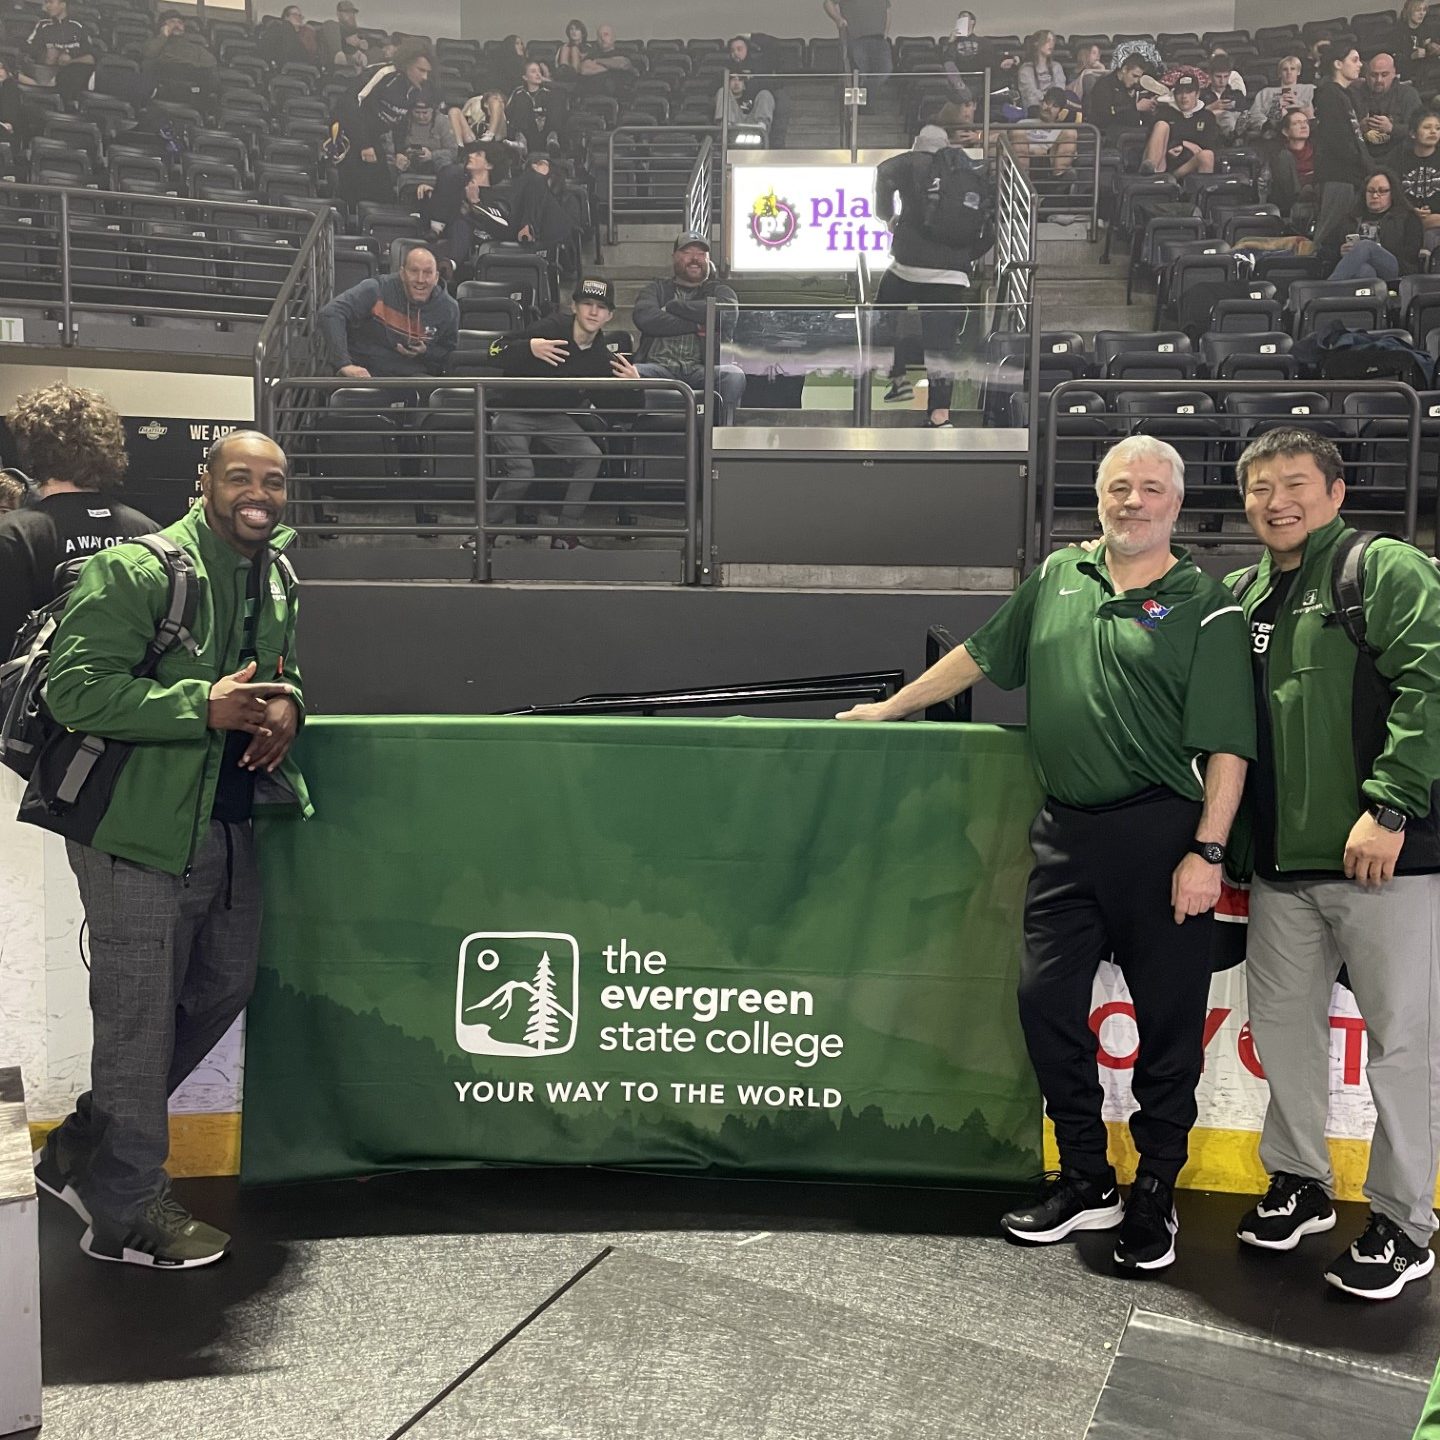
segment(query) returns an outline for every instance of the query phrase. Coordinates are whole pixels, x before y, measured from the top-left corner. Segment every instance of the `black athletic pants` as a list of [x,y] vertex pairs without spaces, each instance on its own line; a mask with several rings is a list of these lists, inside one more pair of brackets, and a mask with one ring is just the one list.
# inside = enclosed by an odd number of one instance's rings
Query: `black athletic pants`
[[1162,788],[1100,811],[1074,809],[1049,798],[1030,830],[1035,866],[1028,884],[1025,913],[1025,951],[1019,988],[1020,1015],[1027,1045],[1056,1132],[1062,1165],[1091,1173],[1105,1171],[1107,1144],[1097,1066],[1097,1039],[1089,1026],[1093,981],[1100,962],[1112,958],[1125,975],[1135,1009],[1140,1048],[1133,1071],[1133,1095],[1140,1108],[1129,1121],[1143,1170],[1173,1184],[1187,1157],[1187,1139],[1197,1115],[1196,1090],[1203,1066],[1203,1032],[1208,1002],[1213,921],[1211,913],[1175,924],[1171,902],[1171,876],[1193,841],[1202,806]]
[[956,308],[972,303],[971,287],[908,281],[886,270],[877,289],[875,302],[881,306],[919,305],[920,343],[897,337],[894,360],[890,372],[892,379],[903,378],[908,364],[919,363],[926,365],[929,382],[928,407],[930,411],[949,409],[957,366],[957,338],[966,317]]

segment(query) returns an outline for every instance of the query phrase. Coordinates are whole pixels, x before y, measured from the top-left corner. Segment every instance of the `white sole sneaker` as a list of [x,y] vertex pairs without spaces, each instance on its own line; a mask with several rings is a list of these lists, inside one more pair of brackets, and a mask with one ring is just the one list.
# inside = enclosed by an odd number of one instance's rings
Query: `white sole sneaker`
[[1152,1272],[1169,1267],[1175,1262],[1176,1252],[1173,1237],[1168,1251],[1162,1256],[1150,1261],[1134,1261],[1122,1258],[1118,1248],[1112,1256],[1117,1267],[1127,1272],[1136,1271]]
[[185,1260],[162,1259],[148,1252],[123,1247],[118,1255],[103,1252],[94,1248],[94,1230],[88,1227],[80,1241],[81,1250],[93,1259],[109,1263],[120,1263],[161,1270],[178,1270],[196,1268],[215,1263],[223,1258],[227,1252],[223,1249],[209,1255]]
[[[90,1213],[74,1187],[66,1182],[59,1189],[46,1181],[37,1170],[35,1176],[37,1188],[57,1199],[67,1206],[88,1226],[91,1221]],[[38,1166],[44,1154],[44,1146],[32,1153],[32,1164]]]
[[1435,1267],[1435,1257],[1433,1252],[1428,1252],[1425,1259],[1404,1269],[1392,1284],[1382,1289],[1359,1289],[1348,1286],[1332,1272],[1327,1271],[1323,1277],[1329,1284],[1345,1293],[1364,1299],[1377,1301],[1392,1299],[1399,1295],[1407,1284],[1431,1274]]
[[1289,1237],[1279,1240],[1262,1239],[1247,1231],[1237,1231],[1237,1237],[1241,1242],[1262,1249],[1274,1251],[1290,1251],[1297,1248],[1304,1236],[1327,1232],[1333,1229],[1337,1222],[1337,1214],[1332,1210],[1328,1216],[1314,1217],[1301,1223]]
[[1113,1206],[1082,1211],[1061,1224],[1047,1231],[1023,1231],[1014,1229],[1002,1222],[1002,1228],[1007,1235],[1022,1242],[1037,1245],[1054,1243],[1064,1239],[1076,1231],[1104,1230],[1113,1228],[1124,1219],[1124,1201],[1118,1199]]

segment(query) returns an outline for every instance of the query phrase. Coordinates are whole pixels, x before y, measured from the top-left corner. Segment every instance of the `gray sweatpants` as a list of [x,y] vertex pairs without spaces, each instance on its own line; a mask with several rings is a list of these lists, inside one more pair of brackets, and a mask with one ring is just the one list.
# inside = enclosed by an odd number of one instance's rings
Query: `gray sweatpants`
[[550,453],[573,461],[572,481],[566,485],[561,520],[572,524],[581,522],[603,459],[603,452],[598,444],[573,416],[563,413],[502,411],[493,416],[492,441],[495,452],[503,457],[509,481],[496,487],[495,500],[503,502],[524,501],[528,486],[514,482],[522,478],[533,478],[535,472],[531,452],[532,445],[536,444]]
[[76,1171],[77,1187],[93,1214],[124,1222],[167,1185],[163,1167],[169,1151],[168,1099],[228,1029],[252,993],[259,951],[261,898],[252,826],[211,821],[199,839],[189,881],[67,841],[68,858],[76,875],[90,933],[90,998],[94,1031],[90,1088],[58,1131],[63,1162]]
[[1345,965],[1368,1033],[1367,1075],[1377,1114],[1365,1191],[1373,1210],[1390,1218],[1417,1244],[1427,1245],[1437,1226],[1434,1201],[1440,1153],[1440,882],[1440,875],[1399,877],[1377,892],[1344,880],[1272,883],[1256,878],[1251,891],[1247,975],[1251,1031],[1269,1082],[1270,1096],[1259,1152],[1264,1168],[1316,1179],[1333,1189],[1333,1177],[1325,1138],[1330,1076],[1329,999],[1340,968]]

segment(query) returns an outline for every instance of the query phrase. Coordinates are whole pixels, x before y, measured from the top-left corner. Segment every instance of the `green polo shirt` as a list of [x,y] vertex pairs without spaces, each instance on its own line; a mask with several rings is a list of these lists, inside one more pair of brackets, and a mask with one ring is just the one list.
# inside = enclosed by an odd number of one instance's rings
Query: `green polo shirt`
[[1034,762],[1047,793],[1064,804],[1086,807],[1108,805],[1159,785],[1196,801],[1204,796],[1199,757],[1219,752],[1255,758],[1254,690],[1245,616],[1231,593],[1176,548],[1177,563],[1152,586],[1117,595],[1106,568],[1103,545],[1089,554],[1075,549],[1054,553],[966,644],[967,651],[991,681],[1004,690],[1027,686],[1028,732]]

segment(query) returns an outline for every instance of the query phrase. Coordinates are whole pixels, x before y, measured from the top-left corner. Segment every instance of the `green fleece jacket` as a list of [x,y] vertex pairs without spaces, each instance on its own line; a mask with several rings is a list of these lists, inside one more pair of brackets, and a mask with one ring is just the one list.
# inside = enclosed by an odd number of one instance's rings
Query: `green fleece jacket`
[[[102,852],[179,875],[187,872],[201,828],[209,817],[228,732],[207,727],[209,691],[216,680],[239,669],[250,561],[212,532],[199,504],[162,533],[190,554],[196,566],[200,592],[192,633],[196,652],[176,645],[162,657],[154,679],[138,679],[131,672],[143,657],[166,607],[170,584],[159,560],[140,546],[120,545],[96,553],[84,566],[55,634],[45,699],[55,720],[72,729],[134,744],[92,845]],[[266,568],[255,626],[256,681],[282,680],[292,685],[303,716],[301,678],[295,654],[296,603],[275,567]],[[312,813],[304,782],[292,753],[272,775],[257,774],[255,803],[296,805],[305,817]],[[293,541],[294,531],[278,526],[270,544],[280,550]]]
[[[1368,644],[1378,653],[1372,662],[1363,657],[1334,618],[1333,563],[1337,545],[1350,530],[1339,517],[1308,536],[1301,564],[1267,642],[1259,690],[1260,724],[1269,728],[1273,775],[1251,771],[1252,785],[1273,784],[1276,817],[1275,862],[1278,873],[1343,873],[1343,853],[1350,831],[1364,810],[1379,802],[1411,816],[1396,873],[1440,871],[1440,819],[1435,802],[1440,763],[1440,576],[1428,558],[1407,543],[1381,538],[1366,553],[1364,599]],[[1252,867],[1251,818],[1243,812],[1230,841],[1229,865],[1234,874],[1247,877]],[[1247,620],[1269,595],[1279,574],[1267,552],[1242,601]],[[1244,571],[1235,571],[1226,581],[1232,585]]]

